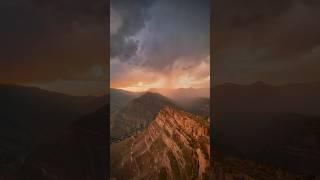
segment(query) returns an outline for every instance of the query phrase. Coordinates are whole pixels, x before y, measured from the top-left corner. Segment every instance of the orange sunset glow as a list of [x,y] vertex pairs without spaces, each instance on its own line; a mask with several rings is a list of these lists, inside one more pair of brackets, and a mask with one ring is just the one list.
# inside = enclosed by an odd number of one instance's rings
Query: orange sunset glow
[[197,64],[193,66],[192,64],[188,65],[182,63],[182,61],[178,61],[169,69],[160,72],[146,68],[139,67],[135,67],[119,62],[114,63],[115,66],[121,66],[126,69],[125,76],[121,76],[111,81],[111,87],[114,88],[121,89],[129,91],[140,92],[155,88],[167,89],[188,88],[209,88],[210,82],[210,72],[209,61],[210,57],[208,56],[203,59]]

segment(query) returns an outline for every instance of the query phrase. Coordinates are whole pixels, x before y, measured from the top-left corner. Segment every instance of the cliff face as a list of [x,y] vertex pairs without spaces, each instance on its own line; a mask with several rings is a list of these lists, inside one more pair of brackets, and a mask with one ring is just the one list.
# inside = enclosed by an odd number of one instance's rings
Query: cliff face
[[116,179],[207,179],[208,175],[210,154],[209,131],[209,122],[191,114],[166,106],[159,112],[153,122],[141,133],[134,137],[128,138],[121,142],[111,145],[111,169],[112,177]]

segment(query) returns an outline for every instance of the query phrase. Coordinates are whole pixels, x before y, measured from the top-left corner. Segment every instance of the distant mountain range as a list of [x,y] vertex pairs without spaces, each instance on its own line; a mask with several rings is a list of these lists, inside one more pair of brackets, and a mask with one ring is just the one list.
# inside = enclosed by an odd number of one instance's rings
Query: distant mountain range
[[293,84],[289,85],[274,86],[266,84],[262,82],[259,82],[249,85],[224,84],[216,87],[213,94],[213,98],[215,106],[214,108],[217,113],[223,113],[224,110],[239,112],[248,112],[271,113],[294,113],[307,115],[314,116],[320,116],[320,111],[318,111],[318,106],[320,102],[320,83]]
[[70,96],[58,93],[46,91],[38,88],[20,86],[16,85],[0,85],[0,98],[1,102],[0,113],[0,164],[5,164],[25,156],[36,146],[47,143],[54,140],[58,135],[62,133],[65,128],[84,115],[95,111],[106,103],[106,96],[100,97],[88,96],[82,97],[74,96]]
[[149,92],[153,92],[158,93],[162,95],[170,98],[180,103],[183,103],[189,100],[189,99],[200,98],[209,98],[210,96],[210,89],[208,88],[181,88],[175,89],[157,88],[153,88],[148,90]]
[[319,109],[320,101],[320,83],[311,83],[274,86],[260,82],[248,85],[225,84],[215,87],[213,97],[214,105],[213,109],[214,125],[214,142],[216,149],[230,155],[245,159],[255,160],[256,162],[270,164],[276,167],[280,167],[295,173],[319,175],[320,170],[317,164],[320,159],[320,113]]
[[197,115],[198,115],[209,118],[210,114],[210,98],[200,97],[196,98],[192,98],[188,99],[189,100],[184,102],[186,103],[178,103],[179,105],[189,112],[191,112]]

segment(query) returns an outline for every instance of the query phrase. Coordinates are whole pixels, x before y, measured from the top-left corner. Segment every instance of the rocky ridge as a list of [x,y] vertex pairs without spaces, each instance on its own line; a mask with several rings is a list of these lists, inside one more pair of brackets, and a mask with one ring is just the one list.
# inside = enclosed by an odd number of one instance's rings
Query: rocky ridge
[[210,130],[208,121],[201,118],[190,113],[178,110],[170,106],[165,106],[157,115],[153,122],[141,133],[126,139],[118,143],[112,144],[111,149],[111,176],[116,179],[202,179],[207,179],[210,165],[210,147],[209,136]]

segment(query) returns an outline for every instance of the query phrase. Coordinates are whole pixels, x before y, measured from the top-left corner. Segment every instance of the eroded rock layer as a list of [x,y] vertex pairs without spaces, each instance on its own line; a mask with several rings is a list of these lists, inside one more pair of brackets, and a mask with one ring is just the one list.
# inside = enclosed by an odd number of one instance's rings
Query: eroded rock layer
[[208,179],[208,172],[210,167],[210,163],[209,123],[208,121],[192,114],[178,110],[172,107],[166,106],[159,112],[154,120],[143,132],[133,137],[133,136],[122,141],[111,145],[111,168],[112,178],[117,179],[186,179]]

